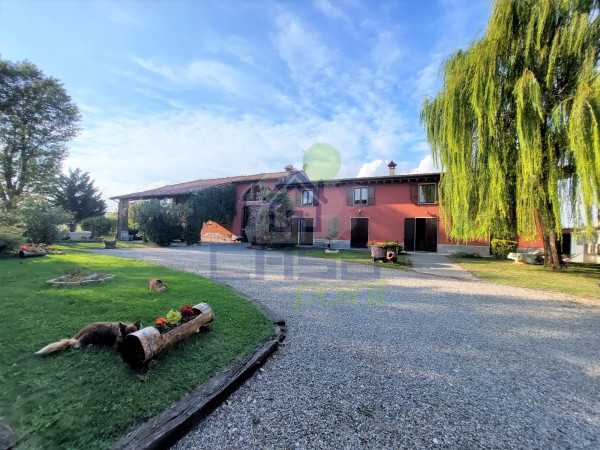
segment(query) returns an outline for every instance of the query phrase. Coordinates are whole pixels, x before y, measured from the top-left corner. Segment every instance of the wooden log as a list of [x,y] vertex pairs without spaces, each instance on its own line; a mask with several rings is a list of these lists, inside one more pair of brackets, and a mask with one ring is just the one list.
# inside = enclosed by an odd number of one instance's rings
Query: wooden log
[[179,325],[163,334],[153,327],[147,327],[126,336],[121,347],[121,352],[122,360],[135,367],[147,364],[152,358],[165,349],[200,331],[201,327],[213,321],[214,317],[214,313],[211,307],[205,303],[201,303],[193,307],[198,314],[194,319]]
[[21,250],[19,253],[19,257],[22,258],[30,257],[43,256],[47,253],[45,249],[40,249],[38,250]]

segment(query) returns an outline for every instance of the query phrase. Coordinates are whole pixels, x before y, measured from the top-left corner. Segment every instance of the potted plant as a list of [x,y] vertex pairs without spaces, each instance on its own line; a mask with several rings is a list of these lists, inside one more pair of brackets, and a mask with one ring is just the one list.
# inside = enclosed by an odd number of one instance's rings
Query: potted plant
[[397,254],[403,250],[403,243],[396,241],[384,241],[372,240],[367,242],[367,247],[370,247],[371,251],[371,256],[374,262],[381,260],[386,260],[386,254],[388,250],[392,250]]
[[104,242],[106,250],[107,249],[115,249],[117,248],[116,244],[117,244],[116,236],[114,240],[105,240],[104,237],[101,237],[101,240]]
[[332,242],[339,234],[339,230],[338,226],[339,224],[339,220],[337,216],[332,216],[328,224],[326,237],[328,241],[328,248],[331,249],[332,247]]

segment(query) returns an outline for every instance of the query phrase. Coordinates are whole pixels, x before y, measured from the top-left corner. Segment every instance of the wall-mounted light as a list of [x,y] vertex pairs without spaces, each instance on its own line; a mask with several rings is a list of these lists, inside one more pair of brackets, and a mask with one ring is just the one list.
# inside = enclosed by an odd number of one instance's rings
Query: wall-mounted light
[[360,208],[358,211],[358,216],[360,217],[362,213],[362,211]]
[[430,215],[429,211],[426,211],[426,215]]

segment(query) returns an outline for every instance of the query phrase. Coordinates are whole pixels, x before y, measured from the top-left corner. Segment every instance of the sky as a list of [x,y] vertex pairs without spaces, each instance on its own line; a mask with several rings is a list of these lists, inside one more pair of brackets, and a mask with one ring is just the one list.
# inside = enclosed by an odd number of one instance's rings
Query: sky
[[[396,174],[437,171],[419,117],[421,102],[440,90],[439,68],[453,51],[468,46],[485,28],[491,11],[488,0],[431,0],[371,1],[349,0],[248,1],[239,0],[193,1],[0,0],[0,58],[13,61],[29,60],[47,75],[59,79],[82,113],[82,132],[71,143],[62,171],[78,168],[89,173],[105,198],[191,180],[282,171],[288,163],[302,169],[305,150],[318,143],[330,144],[340,153],[341,167],[335,178],[386,175],[389,160],[397,162]],[[116,202],[108,200],[109,210],[116,210]]]

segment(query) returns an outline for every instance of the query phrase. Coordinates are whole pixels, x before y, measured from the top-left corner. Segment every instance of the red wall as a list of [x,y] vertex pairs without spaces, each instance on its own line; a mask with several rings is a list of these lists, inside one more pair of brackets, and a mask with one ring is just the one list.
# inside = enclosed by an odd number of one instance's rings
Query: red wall
[[[330,217],[335,216],[339,217],[339,227],[340,233],[336,239],[341,240],[350,240],[350,219],[356,217],[369,218],[369,240],[393,240],[404,241],[404,218],[438,218],[438,244],[449,244],[474,245],[489,246],[489,239],[457,242],[446,237],[443,217],[440,219],[439,204],[411,204],[411,186],[430,183],[428,180],[422,182],[392,183],[346,184],[338,186],[330,185],[321,186],[318,190],[319,206],[295,206],[295,217],[314,218],[314,239],[326,239],[327,227]],[[375,201],[373,205],[347,206],[346,201],[348,188],[375,186]],[[248,183],[241,183],[236,185],[236,193],[237,197],[236,214],[231,225],[227,227],[234,235],[242,235],[244,196],[252,184]],[[533,241],[525,241],[519,238],[519,247],[544,247],[541,237]],[[294,201],[296,194],[296,188],[289,191],[290,198]],[[274,189],[276,182],[272,181],[263,183]]]
[[[336,186],[328,185],[319,187],[319,206],[295,207],[295,217],[315,217],[314,238],[319,239],[326,238],[327,226],[330,217],[335,216],[339,217],[339,226],[340,234],[336,239],[343,240],[350,240],[350,219],[356,217],[369,218],[369,240],[393,240],[404,241],[404,218],[439,218],[439,204],[411,204],[411,185],[421,184],[414,182],[410,183],[375,183],[369,185],[375,187],[375,201],[373,205],[347,206],[347,189],[366,185],[361,184]],[[438,221],[438,244],[455,244],[452,240],[447,239],[445,235],[443,219]],[[489,245],[487,241],[470,241],[471,245]],[[291,190],[290,194],[291,198],[295,198],[295,190]]]

